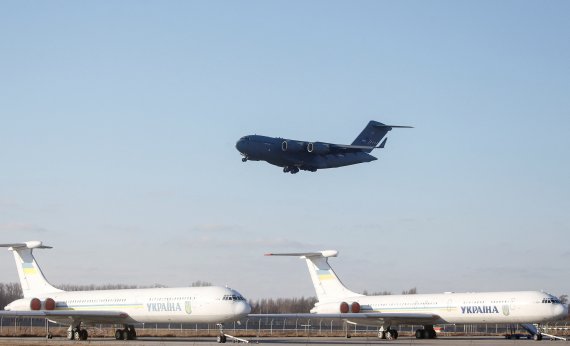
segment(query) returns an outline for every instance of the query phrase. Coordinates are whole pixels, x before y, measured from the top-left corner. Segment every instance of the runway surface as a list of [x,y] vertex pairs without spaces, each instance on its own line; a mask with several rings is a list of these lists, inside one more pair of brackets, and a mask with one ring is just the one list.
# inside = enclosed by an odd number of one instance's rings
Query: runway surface
[[[523,339],[517,340],[509,340],[499,337],[448,337],[432,340],[423,340],[407,337],[403,337],[397,340],[390,341],[373,338],[342,338],[338,337],[332,338],[321,337],[317,338],[249,338],[250,344],[260,344],[286,346],[287,345],[415,345],[419,346],[428,345],[444,345],[449,346],[476,345],[501,346],[530,344],[537,345],[536,341]],[[148,346],[171,345],[198,345],[202,346],[211,345],[222,345],[215,342],[215,338],[152,338],[150,337],[132,341],[119,341],[109,338],[94,338],[87,341],[69,341],[63,338],[56,338],[49,340],[37,337],[29,338],[0,338],[0,345],[16,345],[20,346],[45,345],[87,345],[91,346],[102,345],[139,345]],[[569,343],[560,340],[557,344],[565,345]],[[540,343],[549,342],[545,340]],[[229,340],[226,344],[230,344]]]

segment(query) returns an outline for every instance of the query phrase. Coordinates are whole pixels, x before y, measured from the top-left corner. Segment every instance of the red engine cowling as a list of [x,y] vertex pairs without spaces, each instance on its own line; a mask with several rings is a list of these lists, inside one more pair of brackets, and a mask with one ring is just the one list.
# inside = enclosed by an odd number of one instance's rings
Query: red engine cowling
[[354,313],[359,313],[361,311],[361,307],[359,303],[357,302],[353,302],[351,305],[351,312]]
[[38,298],[34,298],[30,300],[30,309],[33,310],[40,310],[42,306],[42,302]]
[[51,298],[47,298],[44,303],[44,306],[45,310],[55,310],[56,304],[56,302]]
[[340,312],[343,313],[348,313],[349,311],[349,304],[345,302],[342,302],[340,305]]

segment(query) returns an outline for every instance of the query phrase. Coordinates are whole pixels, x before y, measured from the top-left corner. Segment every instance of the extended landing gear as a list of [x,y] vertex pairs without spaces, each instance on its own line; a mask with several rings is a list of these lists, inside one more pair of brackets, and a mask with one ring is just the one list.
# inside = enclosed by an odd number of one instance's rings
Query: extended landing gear
[[290,166],[286,166],[283,168],[283,172],[286,173],[288,173],[295,174],[299,172],[299,168],[295,166],[291,167]]
[[416,339],[433,339],[437,338],[437,335],[433,327],[433,325],[428,325],[423,327],[425,328],[416,330],[415,335]]
[[382,339],[393,340],[397,339],[398,337],[398,331],[394,329],[382,330],[381,328],[378,332],[378,337]]
[[137,336],[136,337],[136,332],[134,326],[130,325],[125,325],[124,329],[117,329],[115,332],[115,339],[118,340],[136,340]]
[[241,160],[243,161],[241,162],[247,162],[248,158],[247,160],[247,157],[243,157]]
[[[68,329],[67,334],[67,339],[70,340],[79,340],[84,341],[82,340],[87,340],[88,336],[88,334],[87,330],[82,328],[79,325],[75,327],[70,326]],[[47,338],[51,338],[51,333],[49,333],[47,337]]]

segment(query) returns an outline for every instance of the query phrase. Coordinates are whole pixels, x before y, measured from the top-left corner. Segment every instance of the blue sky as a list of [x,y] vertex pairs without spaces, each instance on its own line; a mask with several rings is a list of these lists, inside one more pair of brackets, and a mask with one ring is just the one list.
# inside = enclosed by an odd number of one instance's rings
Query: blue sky
[[[570,222],[570,45],[570,4],[566,1],[311,1],[203,1],[2,2],[0,16],[0,231],[2,243],[38,239],[56,248],[36,254],[52,283],[105,283],[187,285],[197,280],[230,285],[250,298],[314,295],[304,263],[296,259],[262,257],[265,252],[339,249],[340,257],[331,261],[342,280],[354,291],[399,291],[416,286],[420,292],[544,289],[556,294],[567,294]],[[242,163],[234,145],[239,136],[257,134],[349,144],[370,119],[416,128],[390,131],[386,150],[376,150],[377,162],[292,176],[271,165],[255,162]],[[18,280],[9,252],[0,257],[1,282]]]

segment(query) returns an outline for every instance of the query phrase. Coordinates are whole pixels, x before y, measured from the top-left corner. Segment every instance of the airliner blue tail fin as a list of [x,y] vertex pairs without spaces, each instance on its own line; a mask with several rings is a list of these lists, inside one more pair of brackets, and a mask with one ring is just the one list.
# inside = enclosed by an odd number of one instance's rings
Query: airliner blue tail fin
[[362,295],[349,290],[339,279],[334,271],[328,263],[328,257],[335,257],[339,253],[335,250],[326,250],[326,251],[299,253],[280,253],[266,254],[270,256],[298,256],[306,260],[309,271],[319,302],[333,301],[347,297],[351,297],[362,296]]
[[0,244],[0,247],[7,247],[13,252],[16,264],[24,298],[39,297],[48,293],[61,292],[62,290],[53,287],[46,279],[35,259],[32,253],[33,249],[37,248],[41,249],[52,248],[48,246],[44,246],[41,241],[29,241],[24,243],[20,243]]

